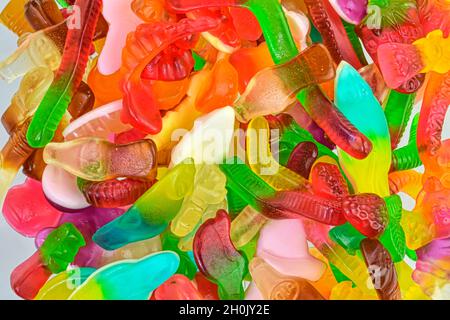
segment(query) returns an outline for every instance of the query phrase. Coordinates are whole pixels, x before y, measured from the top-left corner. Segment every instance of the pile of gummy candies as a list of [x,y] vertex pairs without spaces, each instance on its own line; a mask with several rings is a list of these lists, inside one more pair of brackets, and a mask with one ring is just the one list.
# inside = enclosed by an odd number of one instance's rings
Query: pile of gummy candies
[[[450,2],[442,0],[57,0],[10,0],[0,15],[1,22],[19,37],[17,50],[0,64],[0,78],[8,83],[22,76],[21,84],[1,120],[10,138],[1,151],[0,189],[4,218],[16,232],[35,239],[36,253],[13,270],[10,287],[23,299],[270,299],[293,300],[316,299],[450,299],[450,141],[441,139],[450,93]],[[28,179],[22,184],[9,188],[21,167]],[[404,197],[416,200],[412,210],[405,210]]]

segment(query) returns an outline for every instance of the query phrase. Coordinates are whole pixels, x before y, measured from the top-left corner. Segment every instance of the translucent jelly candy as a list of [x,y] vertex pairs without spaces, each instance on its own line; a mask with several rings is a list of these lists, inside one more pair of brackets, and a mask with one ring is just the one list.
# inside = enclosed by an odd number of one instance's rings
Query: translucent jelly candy
[[[381,106],[373,95],[371,90],[367,83],[363,80],[356,70],[348,64],[344,62],[338,67],[337,80],[335,87],[336,97],[336,104],[341,112],[369,139],[373,147],[368,157],[361,159],[356,159],[345,151],[339,151],[340,163],[353,185],[353,186],[358,193],[368,192],[377,194],[383,197],[389,195],[388,181],[387,176],[390,167],[391,155],[391,151],[389,133],[385,117]],[[363,105],[365,106],[364,116],[358,108]]]
[[94,109],[73,121],[67,126],[63,132],[64,137],[66,141],[73,140],[77,138],[88,137],[92,137],[94,136],[100,138],[108,139],[112,133],[120,133],[128,130],[132,128],[130,125],[123,124],[120,120],[120,114],[122,106],[122,101],[118,100]]
[[323,300],[323,298],[315,288],[304,279],[286,276],[281,274],[272,268],[260,258],[256,257],[249,264],[250,271],[258,288],[265,299],[272,300]]
[[[162,22],[155,24],[141,24],[135,31],[132,36],[128,37],[128,42],[123,53],[123,62],[127,67],[127,75],[124,83],[122,87],[124,94],[124,106],[122,112],[121,118],[123,122],[131,124],[138,129],[149,134],[155,134],[160,132],[162,127],[162,122],[160,113],[155,104],[153,91],[151,87],[146,86],[141,80],[141,74],[147,64],[151,62],[158,54],[175,42],[191,35],[194,33],[214,28],[217,24],[215,19],[205,18],[194,21],[187,19],[182,20],[177,23]],[[132,46],[135,41],[146,44],[146,46]]]
[[264,216],[250,206],[246,206],[231,223],[230,232],[230,236],[232,241],[236,248],[239,248],[246,245],[249,242],[256,236],[262,227],[269,219]]
[[305,0],[304,2],[314,24],[322,35],[324,42],[329,49],[331,55],[336,63],[339,64],[342,60],[346,61],[359,70],[362,66],[348,38],[341,20],[328,1],[320,0],[319,1]]
[[361,1],[347,0],[330,0],[329,2],[340,16],[342,18],[348,22],[356,25],[360,23],[365,17],[367,13],[367,7],[368,1],[366,0]]
[[445,287],[448,282],[448,272],[444,271],[447,270],[450,262],[448,248],[449,238],[443,239],[435,240],[429,244],[419,249],[417,252],[418,257],[417,266],[412,275],[413,278],[429,296],[438,299],[448,299],[449,297]]
[[79,179],[78,186],[85,198],[87,202],[97,207],[112,208],[124,206],[133,204],[138,199],[155,183],[151,180],[127,178],[124,180],[113,179],[100,182],[95,182]]
[[288,160],[286,167],[299,174],[306,179],[308,179],[313,165],[318,156],[318,148],[314,143],[307,141],[298,144],[292,152]]
[[300,220],[278,220],[269,222],[261,229],[258,242],[256,255],[261,258],[267,263],[283,275],[288,275],[314,281],[318,280],[321,276],[325,267],[323,263],[315,258],[309,255],[306,239],[302,224]]
[[219,296],[222,299],[242,299],[244,294],[242,284],[242,280],[247,270],[247,263],[245,259],[234,247],[230,238],[230,221],[226,211],[218,211],[216,218],[208,220],[200,227],[195,236],[194,243],[194,254],[195,260],[201,272],[205,274],[208,278],[219,286]]
[[375,239],[364,239],[361,243],[361,250],[364,256],[365,261],[371,275],[371,278],[378,295],[381,300],[397,300],[401,299],[401,295],[397,278],[396,270],[389,254],[387,251],[379,241]]
[[86,245],[83,237],[77,229],[71,224],[63,224],[58,228],[51,232],[39,250],[24,262],[14,269],[11,275],[11,285],[15,292],[20,296],[27,299],[33,299],[38,293],[41,288],[51,275],[53,273],[58,273],[66,270],[67,266],[72,262],[80,247]]
[[246,138],[247,156],[248,162],[253,171],[261,177],[267,183],[277,190],[299,190],[306,191],[310,189],[311,187],[308,181],[301,176],[281,165],[275,160],[271,152],[270,147],[271,130],[267,121],[262,117],[258,117],[250,121],[247,129]]
[[202,165],[196,168],[196,174],[192,193],[185,198],[181,207],[177,215],[171,222],[171,231],[176,235],[180,237],[188,235],[197,225],[201,221],[202,217],[211,205],[222,203],[226,195],[226,190],[225,188],[226,180],[225,176],[216,165]]
[[45,29],[28,35],[24,35],[21,39],[19,48],[10,56],[5,60],[0,63],[0,78],[9,82],[10,82],[24,75],[29,71],[37,67],[46,67],[53,71],[57,69],[61,61],[61,54],[56,46],[46,34]]
[[47,145],[44,151],[44,159],[46,163],[61,167],[74,175],[87,180],[96,181],[102,181],[119,177],[154,177],[156,173],[154,169],[157,163],[156,158],[156,147],[152,140],[143,140],[133,143],[125,145],[116,145],[102,139],[96,138],[82,138],[62,143],[51,143]]
[[203,300],[202,296],[192,282],[188,278],[184,276],[179,274],[175,274],[155,290],[152,295],[152,299],[157,300]]
[[51,70],[45,67],[37,67],[26,73],[21,82],[18,90],[11,99],[11,103],[2,116],[2,123],[9,135],[14,130],[16,126],[22,124],[30,116],[31,116],[39,104],[45,94],[53,79],[53,74]]
[[[0,15],[0,22],[19,37],[16,47],[0,65],[0,79],[22,81],[1,119],[8,135],[0,155],[0,201],[6,195],[2,210],[7,223],[17,232],[32,239],[38,251],[11,273],[11,286],[20,298],[39,299],[244,300],[449,299],[449,275],[450,141],[445,120],[450,100],[450,64],[449,60],[450,2],[441,0],[10,0]],[[8,190],[21,167],[28,180]]]
[[282,112],[286,108],[295,101],[295,94],[307,86],[327,81],[334,77],[334,67],[328,52],[324,46],[319,45],[315,45],[302,52],[296,57],[285,64],[261,70],[251,79],[245,91],[235,104],[235,107],[239,121],[246,122],[258,116]]
[[388,214],[384,200],[376,195],[364,194],[346,197],[343,201],[343,213],[346,219],[360,232],[368,237],[374,237],[380,235],[384,230],[388,221]]
[[417,39],[412,45],[406,44],[400,44],[392,43],[384,44],[378,47],[378,56],[380,60],[380,68],[383,73],[387,85],[392,88],[397,88],[403,83],[411,79],[419,73],[424,73],[432,71],[440,73],[447,73],[450,69],[450,38],[443,39],[443,34],[441,30],[437,30],[429,33],[425,38]]
[[188,158],[192,158],[196,164],[205,163],[211,164],[220,163],[227,155],[231,145],[235,119],[234,110],[230,107],[224,107],[211,112],[195,120],[194,125],[191,131],[183,135],[180,141],[173,149],[171,155],[171,164],[176,165]]
[[126,260],[111,264],[97,270],[80,286],[69,296],[68,300],[100,300],[104,299],[115,300],[122,300],[126,298],[134,300],[147,300],[152,290],[156,288],[171,276],[172,276],[178,266],[179,260],[178,256],[174,253],[169,251],[164,251],[147,256],[138,260]]
[[176,216],[182,205],[185,196],[192,192],[192,188],[195,174],[195,165],[191,162],[179,164],[148,190],[144,195],[140,197],[130,209],[122,216],[99,229],[96,233],[93,238],[96,243],[102,247],[109,250],[117,249],[129,243],[151,238],[163,232],[166,228],[169,222]]
[[82,79],[88,58],[90,46],[93,38],[97,21],[100,14],[102,0],[97,0],[83,1],[79,0],[74,4],[80,8],[79,17],[80,21],[75,21],[82,27],[76,28],[70,28],[66,39],[66,43],[60,65],[55,79],[36,112],[27,134],[27,139],[29,144],[34,147],[43,147],[50,142],[54,135],[55,131]]
[[206,81],[199,90],[196,99],[196,109],[203,113],[210,112],[215,109],[229,105],[232,105],[237,97],[238,91],[238,74],[234,68],[226,58],[217,61],[209,72],[205,77],[208,81]]
[[[9,190],[6,196],[2,211],[7,222],[18,232],[26,236],[35,236],[42,228],[56,227],[62,213],[49,204],[44,195],[42,188],[41,183],[29,178],[22,184],[14,187]],[[27,198],[27,202],[23,200]]]
[[28,0],[13,0],[8,2],[8,3],[0,14],[0,22],[13,32],[19,36],[25,33],[34,31],[25,18],[24,14],[23,9]]
[[109,75],[119,70],[121,61],[121,51],[125,45],[126,39],[128,33],[134,31],[137,26],[144,22],[133,11],[129,0],[103,0],[103,15],[110,25],[105,44],[99,57],[97,67],[101,74],[105,75]]

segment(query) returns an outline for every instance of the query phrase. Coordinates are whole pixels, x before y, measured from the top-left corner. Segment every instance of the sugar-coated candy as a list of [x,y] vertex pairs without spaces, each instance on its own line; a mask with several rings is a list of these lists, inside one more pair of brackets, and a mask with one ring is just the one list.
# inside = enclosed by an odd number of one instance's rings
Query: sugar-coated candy
[[[450,144],[446,119],[450,98],[450,1],[442,0],[9,0],[0,15],[0,22],[17,37],[17,49],[5,53],[6,59],[0,62],[0,79],[8,83],[21,80],[17,90],[4,106],[2,122],[7,134],[0,156],[0,199],[4,219],[13,230],[35,242],[36,252],[11,272],[11,288],[20,298],[42,300],[351,300],[414,300],[449,299],[450,184]],[[21,167],[26,180],[15,185]]]

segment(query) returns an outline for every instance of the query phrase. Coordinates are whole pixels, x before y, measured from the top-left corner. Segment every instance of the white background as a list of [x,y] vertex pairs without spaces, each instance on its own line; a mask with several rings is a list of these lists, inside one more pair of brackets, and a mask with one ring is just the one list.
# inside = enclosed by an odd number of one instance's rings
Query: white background
[[[9,280],[11,271],[19,264],[30,256],[35,252],[34,240],[26,238],[15,232],[5,221],[2,214],[0,217],[0,300],[9,299],[19,299],[11,289]],[[4,59],[16,49],[17,36],[0,24],[0,62]],[[9,84],[0,80],[0,115],[4,112],[9,105],[11,98],[17,89],[20,82],[20,78],[16,81]],[[448,112],[442,138],[450,138],[450,117]],[[414,207],[414,203],[413,199],[402,196],[404,209],[410,210]],[[5,144],[8,136],[2,125],[0,125],[0,147]],[[24,177],[20,172],[14,184],[20,183],[24,181]],[[0,0],[0,12],[8,1],[6,0]],[[403,137],[401,145],[406,143],[408,134]],[[414,115],[418,110],[417,105],[413,113]],[[409,125],[406,132],[409,132]]]

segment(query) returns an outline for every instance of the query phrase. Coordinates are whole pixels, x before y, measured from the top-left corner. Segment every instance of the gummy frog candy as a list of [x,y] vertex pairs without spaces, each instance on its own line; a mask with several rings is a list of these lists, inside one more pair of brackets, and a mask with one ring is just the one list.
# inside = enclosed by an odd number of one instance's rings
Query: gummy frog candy
[[[87,180],[96,181],[102,181],[119,177],[155,177],[155,167],[157,163],[156,156],[156,147],[152,140],[148,139],[125,145],[116,145],[102,139],[96,138],[80,138],[69,142],[57,143],[51,143],[46,146],[44,152],[44,160],[46,163],[61,167],[74,175]],[[130,159],[125,162],[124,159]]]

